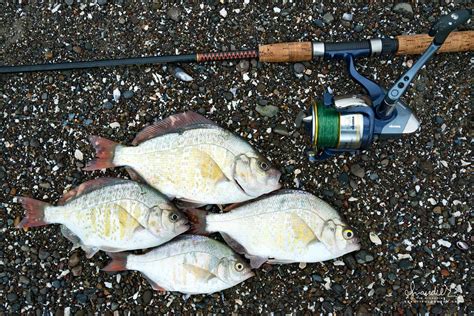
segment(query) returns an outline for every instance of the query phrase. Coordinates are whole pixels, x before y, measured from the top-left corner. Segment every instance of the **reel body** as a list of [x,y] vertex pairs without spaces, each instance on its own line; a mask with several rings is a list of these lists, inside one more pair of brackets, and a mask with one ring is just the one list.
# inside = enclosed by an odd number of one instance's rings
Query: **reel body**
[[312,161],[324,159],[336,154],[344,152],[355,152],[369,148],[375,138],[394,138],[415,132],[419,127],[419,122],[411,111],[400,99],[419,70],[423,67],[442,45],[449,33],[468,20],[472,14],[470,10],[465,9],[454,12],[449,15],[441,17],[439,21],[433,25],[429,33],[434,38],[431,44],[417,61],[388,91],[373,81],[359,73],[356,68],[354,58],[371,54],[370,47],[365,47],[355,50],[333,49],[325,52],[329,57],[334,58],[345,59],[350,77],[364,88],[366,94],[339,96],[333,96],[330,92],[325,92],[322,100],[313,103],[309,110],[308,116],[304,118],[306,133],[311,136],[311,147],[307,152],[308,158]]

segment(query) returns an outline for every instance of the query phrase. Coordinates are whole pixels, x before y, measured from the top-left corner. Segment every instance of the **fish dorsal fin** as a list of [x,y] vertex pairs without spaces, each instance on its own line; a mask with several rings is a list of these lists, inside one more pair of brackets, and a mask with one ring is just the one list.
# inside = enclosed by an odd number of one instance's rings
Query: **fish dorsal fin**
[[129,180],[114,178],[106,177],[108,178],[101,178],[92,180],[85,182],[73,189],[64,194],[58,201],[58,205],[63,205],[72,199],[80,196],[84,194],[89,193],[105,186],[114,185],[121,183],[131,182]]
[[186,127],[195,124],[211,124],[216,125],[215,123],[199,114],[191,111],[186,112],[170,116],[156,123],[145,128],[137,134],[135,138],[132,143],[133,145],[137,145],[155,137],[176,131],[178,129]]

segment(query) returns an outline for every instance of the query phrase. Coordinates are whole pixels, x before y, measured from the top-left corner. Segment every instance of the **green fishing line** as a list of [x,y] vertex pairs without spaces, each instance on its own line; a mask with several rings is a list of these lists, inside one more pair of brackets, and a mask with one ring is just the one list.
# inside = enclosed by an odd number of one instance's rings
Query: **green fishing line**
[[317,103],[317,120],[318,128],[317,137],[317,147],[322,148],[337,148],[338,143],[339,139],[340,119],[340,115],[334,108],[325,106],[321,103]]

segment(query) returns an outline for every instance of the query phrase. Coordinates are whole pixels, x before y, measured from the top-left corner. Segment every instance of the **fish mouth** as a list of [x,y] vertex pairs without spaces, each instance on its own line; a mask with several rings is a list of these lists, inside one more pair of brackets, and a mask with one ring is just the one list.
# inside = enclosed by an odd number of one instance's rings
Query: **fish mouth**
[[238,187],[244,194],[249,195],[242,186],[237,179],[234,178],[234,181]]

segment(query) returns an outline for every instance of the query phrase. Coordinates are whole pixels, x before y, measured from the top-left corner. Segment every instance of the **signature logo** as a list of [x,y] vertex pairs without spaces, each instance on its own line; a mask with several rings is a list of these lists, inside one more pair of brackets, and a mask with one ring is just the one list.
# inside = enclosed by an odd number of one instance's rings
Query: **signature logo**
[[440,286],[436,286],[431,290],[425,290],[415,291],[415,287],[414,282],[412,282],[409,289],[405,290],[406,299],[412,303],[419,303],[432,304],[443,303],[456,302],[456,295],[452,294],[452,289],[445,285]]

